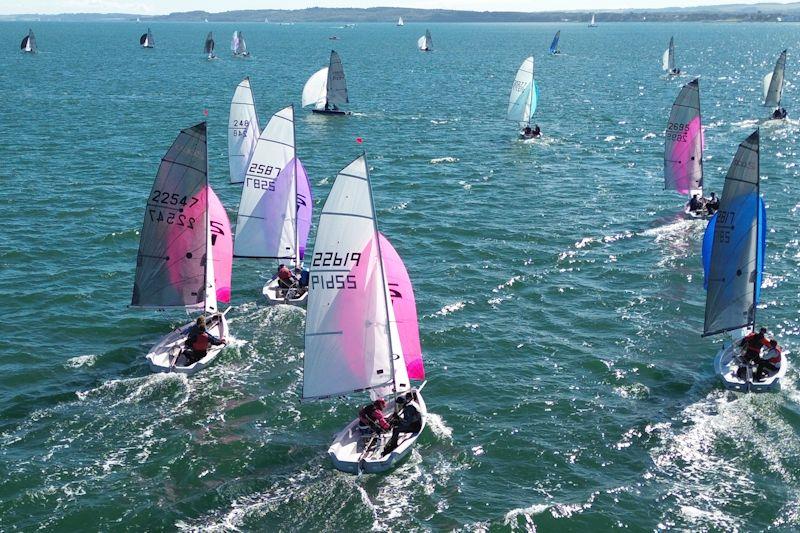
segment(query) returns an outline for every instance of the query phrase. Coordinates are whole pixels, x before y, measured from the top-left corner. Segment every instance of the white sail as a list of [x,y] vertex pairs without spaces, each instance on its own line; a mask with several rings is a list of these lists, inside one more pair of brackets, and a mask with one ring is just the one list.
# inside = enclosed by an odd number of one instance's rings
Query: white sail
[[404,25],[404,21],[403,21],[402,17],[399,17],[397,24],[397,26],[402,26]]
[[[391,385],[394,378],[392,353],[396,341],[390,326],[393,317],[388,297],[386,279],[380,254],[379,242],[366,159],[363,154],[339,173],[322,210],[316,238],[306,321],[303,390],[303,399],[334,396]],[[397,360],[404,369],[402,354],[396,353]],[[405,385],[409,380],[401,378]]]
[[316,72],[309,78],[304,87],[302,95],[302,108],[314,103],[315,109],[321,109],[325,106],[327,94],[328,66]]
[[342,63],[340,57],[335,51],[331,51],[330,61],[327,78],[327,103],[332,104],[343,104],[349,102],[345,76]]
[[695,79],[684,86],[673,104],[665,132],[664,169],[665,189],[674,190],[687,195],[690,200],[694,194],[703,195],[703,140],[699,85],[699,79]]
[[204,310],[207,313],[216,313],[218,309],[217,292],[216,288],[211,227],[211,220],[208,214],[206,228],[206,251],[205,270],[206,284]]
[[764,77],[764,106],[777,107],[781,105],[782,94],[784,82],[784,75],[787,50],[784,50],[779,57],[772,73],[768,74]]
[[249,78],[243,80],[237,87],[231,102],[229,117],[228,134],[228,143],[230,178],[231,183],[242,183],[251,158],[255,149],[260,133],[259,123]]
[[418,49],[425,51],[432,51],[432,37],[428,29],[426,29],[425,35],[424,35],[418,39]]
[[662,58],[662,70],[668,71],[670,70],[669,65],[669,49],[668,49],[664,51]]
[[589,24],[590,27],[592,27],[596,26],[595,18],[595,14],[592,14],[591,20]]
[[[294,207],[296,200],[294,116],[293,109],[290,105],[274,114],[260,136],[246,173],[238,212],[234,248],[234,257],[291,259],[297,256],[293,249],[296,244],[296,211]],[[292,199],[291,208],[281,212],[275,207],[286,205],[288,201],[282,198],[288,194]],[[278,185],[286,180],[291,184],[288,191]],[[287,240],[292,248],[287,250]]]
[[517,72],[509,98],[509,102],[507,114],[508,120],[519,122],[522,126],[529,123],[532,112],[532,104],[535,97],[534,76],[534,58],[531,56],[524,60]]

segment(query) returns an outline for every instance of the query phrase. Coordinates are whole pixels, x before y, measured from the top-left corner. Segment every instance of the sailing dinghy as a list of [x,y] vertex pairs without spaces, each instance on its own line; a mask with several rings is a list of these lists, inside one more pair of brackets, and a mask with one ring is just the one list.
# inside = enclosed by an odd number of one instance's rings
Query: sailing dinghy
[[429,30],[426,28],[425,34],[418,39],[418,48],[422,51],[429,52],[433,52],[432,38]]
[[[224,208],[208,185],[206,126],[205,122],[181,131],[162,161],[148,200],[141,233],[131,306],[147,308],[182,308],[202,311],[207,318],[207,332],[222,340],[228,333],[225,313],[218,312],[218,302],[230,301],[232,250],[230,225]],[[146,357],[152,371],[192,374],[209,365],[225,345],[209,346],[206,356],[187,366],[184,347],[192,321],[168,334],[155,344]]]
[[404,22],[402,17],[399,17],[396,25],[399,26],[404,26]]
[[23,52],[35,54],[38,50],[35,37],[31,28],[28,33],[23,39],[20,44],[20,48]]
[[234,31],[233,34],[231,44],[231,49],[234,57],[241,57],[245,58],[250,56],[242,31]]
[[787,50],[783,50],[775,64],[773,72],[766,74],[763,79],[764,103],[764,107],[775,107],[770,119],[782,120],[787,117],[787,113],[785,109],[781,107],[781,102],[784,83],[784,76]]
[[681,73],[680,69],[676,68],[675,64],[674,51],[674,39],[675,38],[671,37],[668,47],[663,54],[662,59],[662,70],[666,71],[669,76],[675,76]]
[[591,20],[589,24],[588,25],[589,28],[593,28],[597,27],[597,25],[595,19],[595,14],[592,14]]
[[[778,371],[757,382],[754,377],[755,364],[746,364],[740,359],[741,351],[738,343],[750,330],[754,330],[763,274],[766,246],[766,213],[763,200],[759,193],[759,131],[755,130],[740,146],[727,173],[719,210],[709,222],[703,241],[703,262],[707,294],[703,336],[728,334],[715,358],[714,369],[726,388],[746,392],[760,392],[780,389],[780,381],[786,374],[788,363],[784,357]],[[742,375],[737,372],[742,365],[747,371]]]
[[147,32],[141,35],[140,40],[140,45],[144,48],[154,48],[155,45],[153,36],[149,27]]
[[319,70],[307,80],[302,93],[302,108],[313,104],[315,108],[311,109],[314,113],[330,115],[343,115],[351,114],[340,109],[337,105],[349,103],[348,91],[342,63],[338,54],[332,49],[328,66]]
[[[292,265],[302,272],[302,263],[311,222],[313,207],[308,177],[295,152],[294,107],[289,106],[274,114],[258,139],[252,158],[246,172],[238,212],[234,256],[243,258],[274,259],[278,265],[282,263]],[[305,305],[308,295],[307,289],[299,286],[291,289],[281,288],[276,274],[262,289],[262,293],[270,304],[280,304]]]
[[534,80],[534,58],[530,56],[524,60],[517,72],[510,94],[507,115],[507,119],[518,123],[520,128],[520,138],[530,139],[541,135],[534,132],[539,128],[531,130],[531,120],[538,103],[538,89]]
[[560,38],[560,30],[558,30],[555,35],[552,41],[549,49],[549,53],[552,55],[557,55],[561,53],[559,49],[558,50],[558,45]]
[[217,58],[214,52],[215,44],[213,37],[213,32],[209,32],[205,40],[204,47],[204,52],[207,56],[208,60],[212,60]]
[[244,183],[245,175],[261,132],[259,126],[258,119],[249,77],[246,77],[236,88],[230,106],[228,132],[228,144],[230,179],[231,183]]
[[303,400],[312,400],[369,391],[373,399],[390,396],[385,412],[395,411],[396,397],[408,394],[422,417],[421,430],[415,433],[401,433],[397,447],[384,455],[384,448],[390,437],[389,433],[374,433],[355,419],[336,435],[328,452],[336,469],[352,473],[388,471],[408,455],[426,425],[427,409],[421,394],[422,387],[411,387],[410,379],[423,380],[424,376],[415,303],[410,279],[400,257],[378,230],[366,157],[362,155],[339,172],[322,210],[315,245],[306,321],[303,384]]
[[689,209],[690,201],[694,195],[703,198],[703,141],[699,89],[699,79],[695,79],[682,88],[672,107],[665,134],[664,168],[665,190],[675,190],[687,196],[688,200],[684,207],[684,213],[691,218],[706,217],[706,211],[696,212]]

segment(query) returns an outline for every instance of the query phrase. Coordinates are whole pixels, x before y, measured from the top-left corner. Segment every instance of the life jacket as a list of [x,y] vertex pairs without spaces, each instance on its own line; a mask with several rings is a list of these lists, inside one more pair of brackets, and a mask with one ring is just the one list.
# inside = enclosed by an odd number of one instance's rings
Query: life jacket
[[198,334],[197,334],[192,343],[191,347],[193,351],[200,352],[206,352],[210,344],[208,333],[203,332]]
[[754,355],[758,355],[766,343],[765,338],[759,334],[755,333],[752,333],[744,338],[741,345],[746,349],[748,353]]
[[776,347],[769,350],[766,355],[766,359],[776,367],[780,368],[781,363],[782,359],[782,354],[780,348]]

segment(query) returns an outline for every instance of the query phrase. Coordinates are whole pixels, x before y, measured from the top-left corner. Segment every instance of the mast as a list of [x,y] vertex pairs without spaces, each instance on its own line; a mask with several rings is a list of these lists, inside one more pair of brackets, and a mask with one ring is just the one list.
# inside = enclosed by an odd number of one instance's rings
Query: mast
[[761,211],[760,182],[760,128],[756,128],[759,140],[756,162],[757,175],[756,173],[756,200],[755,204],[756,214],[755,220],[756,232],[756,256],[755,272],[753,284],[754,295],[753,308],[752,333],[755,331],[756,323],[756,316],[758,300],[759,278],[759,257],[763,266],[764,257],[760,257],[762,250],[760,235],[760,226],[759,222]]
[[[699,163],[700,171],[700,197],[704,199],[704,175],[703,156],[704,144],[703,129],[702,111],[699,84],[699,78],[698,80],[698,114],[700,125],[699,123],[700,149]],[[691,192],[690,190],[688,200],[691,200]]]
[[[394,359],[395,355],[392,341],[391,328],[389,317],[389,305],[391,305],[387,297],[387,280],[381,251],[380,240],[377,217],[373,193],[371,184],[369,168],[366,157],[366,152],[363,152],[368,187],[373,218],[373,225],[374,237],[377,247],[382,283],[381,289],[383,296],[387,320],[386,327],[389,346],[390,362],[390,370],[392,377],[392,393],[395,397],[397,390],[396,377],[394,367]],[[397,412],[398,407],[395,401],[395,412]]]
[[293,193],[291,196],[292,206],[293,224],[294,247],[293,251],[295,255],[295,266],[300,268],[299,239],[299,225],[297,199],[298,177],[297,175],[298,161],[296,135],[296,126],[294,118],[294,104],[291,103],[293,120],[292,122],[293,130],[294,149],[293,166],[294,184]]

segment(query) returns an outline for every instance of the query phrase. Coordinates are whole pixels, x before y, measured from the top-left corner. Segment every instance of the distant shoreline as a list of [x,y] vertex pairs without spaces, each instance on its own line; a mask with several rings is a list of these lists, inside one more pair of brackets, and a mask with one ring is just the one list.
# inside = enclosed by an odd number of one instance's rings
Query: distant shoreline
[[69,13],[52,15],[34,14],[0,15],[0,21],[108,21],[123,22],[139,20],[143,22],[170,21],[177,22],[246,22],[280,24],[303,23],[393,23],[400,17],[407,23],[588,23],[592,13],[596,15],[598,25],[611,22],[800,22],[800,2],[785,4],[770,3],[760,4],[737,4],[683,8],[635,9],[596,11],[489,12],[384,7],[374,8],[311,8],[295,10],[247,10],[212,13],[201,11],[179,12],[166,15],[151,16],[123,13],[96,14],[92,13]]

